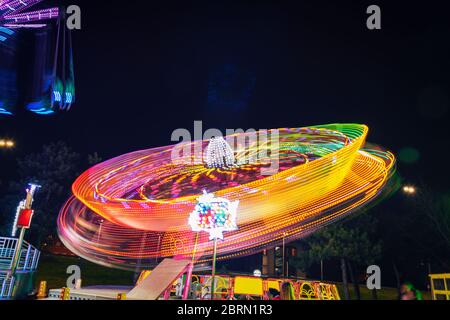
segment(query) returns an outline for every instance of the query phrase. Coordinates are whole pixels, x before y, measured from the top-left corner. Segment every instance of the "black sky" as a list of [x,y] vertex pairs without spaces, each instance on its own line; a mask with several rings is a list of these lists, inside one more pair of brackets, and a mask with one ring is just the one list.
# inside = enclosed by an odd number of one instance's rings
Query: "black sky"
[[[171,132],[179,127],[193,130],[193,120],[203,120],[205,128],[259,128],[294,127],[337,122],[355,122],[368,124],[371,129],[369,141],[382,145],[396,153],[406,146],[416,148],[421,156],[414,165],[399,163],[399,172],[409,181],[423,180],[432,187],[447,191],[442,180],[450,177],[448,162],[448,127],[450,100],[450,40],[449,14],[444,2],[428,1],[416,5],[410,1],[233,1],[185,2],[113,1],[72,0],[63,2],[80,5],[82,12],[82,30],[74,32],[74,43],[77,101],[70,113],[42,118],[22,111],[15,118],[0,118],[0,135],[16,138],[18,147],[12,152],[0,153],[4,165],[0,177],[7,178],[14,174],[15,158],[40,149],[43,144],[58,140],[65,140],[76,150],[83,153],[97,152],[105,159],[131,151],[170,144]],[[382,30],[370,31],[366,28],[366,7],[374,3],[380,5],[382,12]]]

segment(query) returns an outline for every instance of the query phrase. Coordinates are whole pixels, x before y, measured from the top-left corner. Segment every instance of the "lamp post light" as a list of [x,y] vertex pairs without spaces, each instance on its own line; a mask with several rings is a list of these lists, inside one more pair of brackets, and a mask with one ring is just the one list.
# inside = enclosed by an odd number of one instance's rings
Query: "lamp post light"
[[404,185],[402,189],[405,194],[412,195],[416,193],[417,191],[415,187],[410,185]]
[[189,220],[189,224],[193,231],[204,231],[209,233],[209,240],[214,240],[213,250],[212,269],[211,288],[210,293],[212,301],[214,299],[216,266],[217,246],[217,239],[224,240],[223,233],[225,231],[232,231],[238,229],[236,224],[238,201],[231,202],[228,199],[215,197],[213,194],[205,192],[197,200],[198,202],[194,210],[190,215]]
[[283,233],[282,251],[282,276],[285,277],[285,238]]
[[[216,259],[217,255],[217,239],[224,240],[223,232],[236,230],[238,229],[236,221],[237,217],[237,209],[239,201],[231,201],[225,198],[216,197],[212,194],[204,190],[203,195],[198,198],[196,206],[189,216],[189,221],[192,231],[205,231],[209,233],[209,239],[214,241],[213,249],[211,287],[210,293],[212,301],[214,299],[215,287]],[[207,147],[204,162],[205,168],[227,170],[236,166],[236,160],[231,146],[221,137],[211,139]]]
[[286,232],[283,233],[282,244],[282,274],[284,278],[285,276],[286,263],[285,258],[286,253],[285,250],[285,242]]
[[257,277],[261,277],[262,275],[261,270],[257,269],[255,269],[253,273],[254,276]]
[[32,209],[31,209],[34,198],[34,193],[41,187],[38,185],[30,183],[26,191],[27,193],[26,198],[23,202],[23,207],[18,211],[18,215],[14,223],[16,228],[21,228],[20,232],[11,266],[10,276],[13,277],[17,268],[19,263],[22,246],[24,239],[25,234],[25,230],[30,228],[32,218],[34,213]]
[[13,140],[7,139],[0,139],[0,148],[5,149],[10,149],[14,147],[15,147],[15,142]]
[[101,241],[100,240],[102,230],[103,224],[105,220],[103,219],[100,220],[99,230],[98,228],[97,242]]

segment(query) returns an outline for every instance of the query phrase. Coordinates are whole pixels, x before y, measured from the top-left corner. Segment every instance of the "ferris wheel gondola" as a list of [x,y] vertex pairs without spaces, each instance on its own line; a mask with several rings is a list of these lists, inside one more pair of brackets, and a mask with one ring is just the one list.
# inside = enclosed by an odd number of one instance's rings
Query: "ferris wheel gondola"
[[69,111],[75,100],[75,83],[71,33],[65,23],[65,9],[56,7],[33,9],[42,4],[44,0],[0,0],[0,55],[9,58],[0,60],[0,114],[13,115],[18,96],[16,87],[17,67],[14,62],[17,51],[15,38],[20,35],[21,30],[27,29],[35,32],[35,45],[33,49],[33,63],[30,69],[33,74],[28,78],[33,79],[26,96],[30,96],[25,103],[26,109],[40,115],[52,114],[60,110]]

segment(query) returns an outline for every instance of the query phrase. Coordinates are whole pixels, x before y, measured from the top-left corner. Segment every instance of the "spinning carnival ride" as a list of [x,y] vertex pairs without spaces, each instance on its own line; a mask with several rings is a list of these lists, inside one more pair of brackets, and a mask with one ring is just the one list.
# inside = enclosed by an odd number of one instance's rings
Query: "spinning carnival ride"
[[[28,45],[26,50],[33,55],[23,63],[27,63],[27,71],[32,73],[29,77],[32,83],[26,87],[30,91],[25,94],[30,97],[25,103],[28,110],[40,115],[48,115],[60,110],[69,110],[75,99],[74,76],[71,33],[65,26],[64,10],[57,7],[47,8],[42,6],[43,0],[0,0],[0,114],[14,115],[18,99],[18,90],[16,86],[18,65],[17,60],[18,42],[16,38],[21,33],[17,30],[34,30],[34,36],[33,43]],[[53,19],[57,23],[50,23]]]
[[[207,156],[196,161],[171,161],[176,145],[134,152],[98,164],[81,175],[73,185],[73,195],[61,210],[58,220],[58,232],[63,243],[76,254],[96,263],[123,269],[145,268],[155,264],[158,258],[175,257],[191,258],[200,263],[212,260],[213,244],[206,233],[191,230],[188,221],[192,222],[194,212],[198,225],[203,224],[202,215],[211,212],[199,206],[199,197],[205,191],[232,203],[238,203],[236,228],[230,228],[222,241],[217,242],[217,259],[226,259],[258,252],[269,246],[305,237],[318,229],[344,217],[372,200],[379,194],[391,174],[395,160],[392,154],[379,148],[364,148],[368,127],[356,124],[334,124],[302,128],[291,128],[279,129],[279,171],[271,176],[261,175],[261,169],[270,165],[271,159],[255,156],[267,153],[268,144],[236,142],[236,148],[230,152],[227,146],[223,148],[220,157],[208,160],[208,151],[214,142],[207,141],[185,143],[186,150],[193,148],[199,143]],[[241,133],[226,137],[227,141],[248,141],[249,133]],[[249,157],[255,160],[250,163],[241,160]],[[234,161],[233,165],[210,165],[229,163],[230,159]]]

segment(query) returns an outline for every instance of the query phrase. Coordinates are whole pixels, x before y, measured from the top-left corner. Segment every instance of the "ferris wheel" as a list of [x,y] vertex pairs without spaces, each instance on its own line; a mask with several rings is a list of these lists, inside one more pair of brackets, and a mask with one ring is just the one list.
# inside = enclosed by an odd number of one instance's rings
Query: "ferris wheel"
[[65,23],[65,9],[61,7],[47,7],[44,0],[0,0],[0,115],[14,115],[19,99],[19,90],[17,86],[17,71],[18,67],[17,56],[18,49],[17,40],[26,29],[33,34],[33,45],[28,50],[31,55],[29,71],[31,73],[28,77],[32,81],[27,86],[26,99],[23,103],[26,109],[39,115],[49,115],[62,110],[69,111],[75,100],[75,85],[71,33]]

